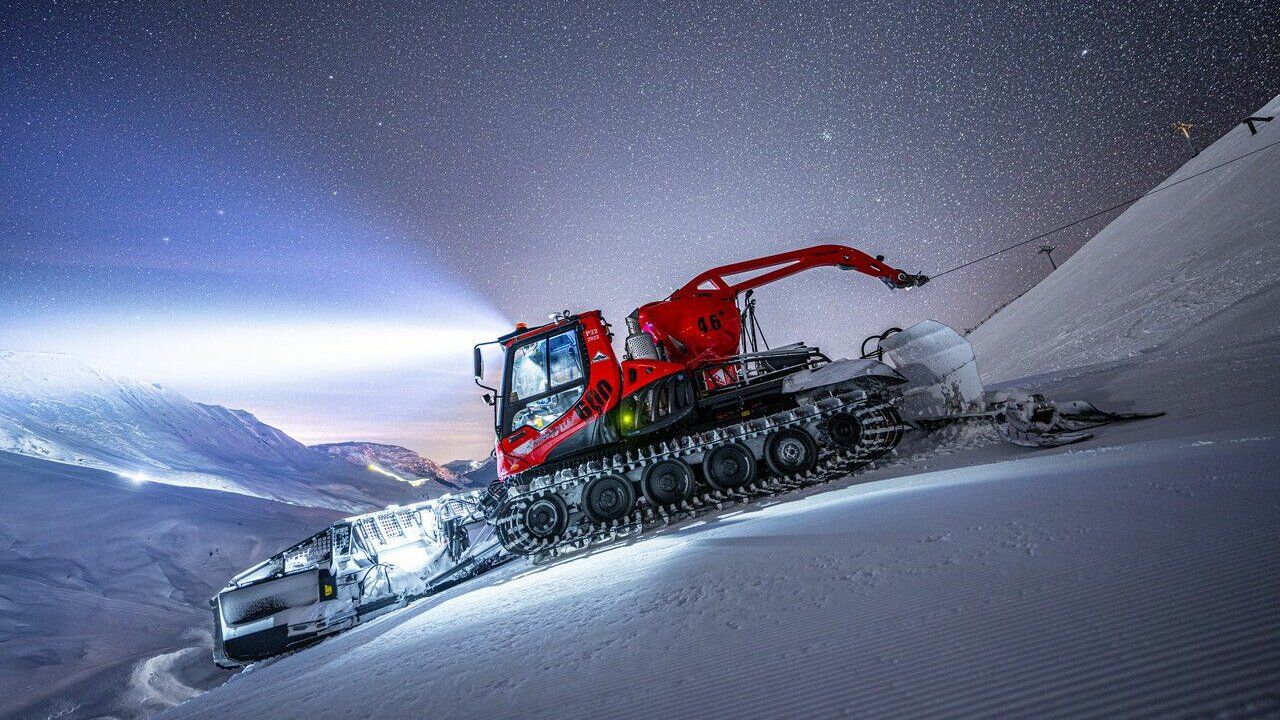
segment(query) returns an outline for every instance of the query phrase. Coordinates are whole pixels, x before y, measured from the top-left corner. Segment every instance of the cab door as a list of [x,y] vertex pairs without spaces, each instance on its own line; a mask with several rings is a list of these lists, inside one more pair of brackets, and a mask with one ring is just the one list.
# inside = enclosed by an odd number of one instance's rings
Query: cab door
[[540,335],[518,341],[508,349],[500,427],[502,436],[498,443],[498,472],[503,478],[607,440],[601,433],[601,428],[609,428],[608,413],[616,404],[619,387],[618,366],[610,345],[597,320],[594,324],[581,322],[559,325]]

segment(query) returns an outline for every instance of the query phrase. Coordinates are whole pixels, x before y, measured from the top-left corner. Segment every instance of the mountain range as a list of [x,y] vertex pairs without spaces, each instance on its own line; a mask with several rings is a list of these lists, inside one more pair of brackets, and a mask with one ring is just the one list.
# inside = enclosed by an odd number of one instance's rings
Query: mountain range
[[470,476],[490,463],[486,461],[454,461],[443,465],[401,446],[369,442],[353,441],[313,445],[311,449],[318,450],[387,477],[402,481],[433,496],[487,486],[487,481]]
[[[407,449],[370,443],[340,443],[312,449],[245,411],[194,402],[170,388],[105,374],[74,358],[60,354],[0,351],[0,451],[113,472],[128,480],[213,489],[301,505],[356,512],[443,494],[468,485],[459,475]],[[391,474],[370,471],[369,464],[390,469]],[[414,480],[425,479],[429,483],[405,482],[392,475]]]

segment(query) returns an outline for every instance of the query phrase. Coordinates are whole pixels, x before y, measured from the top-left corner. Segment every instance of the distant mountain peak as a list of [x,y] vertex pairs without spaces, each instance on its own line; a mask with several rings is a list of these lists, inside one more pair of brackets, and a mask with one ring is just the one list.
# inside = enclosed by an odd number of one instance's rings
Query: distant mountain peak
[[246,411],[193,402],[169,388],[103,373],[74,357],[64,354],[0,350],[0,450],[64,463],[110,470],[124,477],[143,477],[168,484],[194,486],[281,500],[289,503],[356,510],[418,499],[424,494],[390,479],[355,470],[324,453],[316,452]]
[[466,485],[476,488],[486,487],[497,478],[495,457],[491,455],[479,460],[457,460],[447,463],[446,467],[454,471]]
[[405,447],[390,444],[364,441],[350,441],[312,445],[312,449],[321,451],[342,459],[350,463],[407,483],[414,487],[438,485],[447,492],[451,492],[468,488],[470,484],[454,470]]

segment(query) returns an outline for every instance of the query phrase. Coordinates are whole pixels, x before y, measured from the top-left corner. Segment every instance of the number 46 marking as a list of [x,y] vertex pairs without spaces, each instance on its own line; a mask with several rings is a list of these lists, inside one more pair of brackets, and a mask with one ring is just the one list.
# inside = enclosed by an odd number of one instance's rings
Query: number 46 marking
[[719,315],[714,314],[706,317],[698,317],[697,324],[700,331],[705,334],[712,330],[720,330],[722,326]]

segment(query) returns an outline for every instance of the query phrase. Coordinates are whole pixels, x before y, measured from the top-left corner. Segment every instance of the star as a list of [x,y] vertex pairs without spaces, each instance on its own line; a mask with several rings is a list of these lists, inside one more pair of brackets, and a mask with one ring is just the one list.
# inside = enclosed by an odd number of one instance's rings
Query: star
[[[977,3],[960,15],[943,0],[869,0],[857,6],[753,3],[726,13],[704,4],[529,7],[390,3],[372,13],[344,4],[300,14],[278,4],[220,5],[217,13],[162,12],[136,4],[13,4],[22,50],[6,66],[9,118],[21,132],[0,133],[0,203],[18,208],[0,233],[0,257],[84,268],[64,271],[67,288],[51,289],[21,263],[0,266],[0,338],[21,327],[46,329],[50,347],[76,335],[61,318],[99,314],[105,327],[164,296],[174,328],[270,321],[324,324],[336,317],[373,326],[401,317],[417,324],[451,322],[468,310],[503,327],[565,308],[599,308],[617,328],[627,314],[709,268],[822,241],[840,241],[889,258],[910,272],[939,273],[1141,192],[1186,161],[1187,145],[1167,130],[1169,108],[1196,121],[1196,138],[1216,138],[1273,97],[1280,55],[1257,50],[1274,46],[1280,3],[1230,3],[1166,13],[1130,2],[1087,11],[1057,3]],[[1037,243],[944,276],[907,299],[823,270],[757,292],[769,340],[809,342],[835,354],[858,351],[848,341],[922,316],[969,328],[1046,275]],[[333,435],[365,428],[426,450],[461,457],[487,455],[485,406],[470,396],[404,400],[382,373],[371,371],[344,393],[298,392]],[[460,416],[475,421],[464,443],[413,431],[412,421]],[[1055,260],[1066,260],[1107,222],[1052,235]],[[230,404],[261,389],[247,383],[213,400]],[[417,410],[393,420],[380,411],[399,402]],[[1173,82],[1168,68],[1201,68]],[[425,297],[447,296],[443,310]]]

